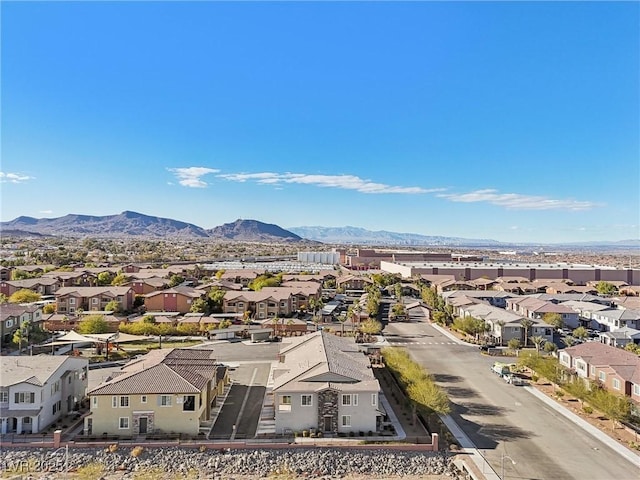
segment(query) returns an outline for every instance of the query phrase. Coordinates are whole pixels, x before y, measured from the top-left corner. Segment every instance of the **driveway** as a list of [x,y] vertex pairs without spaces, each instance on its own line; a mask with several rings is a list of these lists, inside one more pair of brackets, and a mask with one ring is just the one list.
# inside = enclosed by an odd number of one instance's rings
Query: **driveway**
[[477,347],[456,344],[428,324],[423,322],[390,324],[385,329],[385,334],[392,345],[406,347],[418,362],[425,366],[439,385],[445,388],[452,402],[452,416],[496,472],[500,473],[504,462],[505,478],[546,480],[553,479],[600,480],[604,479],[635,480],[638,474],[638,468],[523,389],[506,383],[489,370],[494,358],[481,356]]
[[255,435],[266,390],[271,364],[267,363],[243,363],[230,372],[233,383],[225,402],[210,433],[210,439],[240,439],[253,438]]

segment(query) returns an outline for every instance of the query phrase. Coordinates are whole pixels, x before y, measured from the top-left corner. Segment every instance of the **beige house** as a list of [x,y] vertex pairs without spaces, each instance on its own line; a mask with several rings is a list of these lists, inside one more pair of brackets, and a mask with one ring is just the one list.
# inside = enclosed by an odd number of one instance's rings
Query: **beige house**
[[78,312],[78,310],[87,311],[104,311],[107,304],[113,301],[118,303],[120,311],[128,311],[132,309],[134,301],[134,290],[130,287],[107,286],[103,287],[62,287],[55,292],[57,313],[70,314]]
[[328,435],[335,435],[339,433],[377,431],[384,414],[379,404],[380,386],[372,371],[369,359],[359,350],[353,340],[318,331],[312,334],[298,338],[283,346],[279,355],[280,364],[273,370],[274,386],[273,391],[275,406],[275,425],[277,434],[314,429]]
[[274,288],[261,291],[226,291],[223,302],[223,309],[224,313],[236,313],[243,314],[246,312],[252,318],[259,319],[263,319],[275,317],[286,317],[291,315],[293,312],[292,292],[287,289]]
[[85,433],[96,435],[104,434],[122,436],[129,436],[159,433],[177,433],[189,435],[198,435],[202,424],[211,420],[211,411],[221,390],[219,382],[228,382],[228,375],[218,369],[225,368],[216,363],[212,350],[180,349],[163,349],[152,351],[139,359],[129,363],[103,383],[89,392],[91,413],[85,419]]
[[193,301],[205,296],[207,292],[189,287],[178,286],[173,288],[153,292],[145,295],[144,303],[147,311],[172,312],[188,313],[191,309]]

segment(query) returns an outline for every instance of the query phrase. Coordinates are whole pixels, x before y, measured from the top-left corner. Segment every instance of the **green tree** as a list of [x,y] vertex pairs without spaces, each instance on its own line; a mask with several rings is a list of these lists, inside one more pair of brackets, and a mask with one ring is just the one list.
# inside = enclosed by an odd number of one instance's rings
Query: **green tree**
[[344,323],[345,323],[347,319],[347,315],[343,314],[340,314],[337,319],[341,325],[341,333],[343,337],[344,335]]
[[516,338],[511,338],[507,343],[507,345],[510,350],[517,351],[522,347],[521,341],[520,340]]
[[25,320],[14,333],[12,339],[13,343],[17,345],[19,353],[22,353],[22,348],[23,344],[28,344],[29,340],[29,336],[30,322]]
[[548,353],[552,353],[556,351],[557,350],[557,346],[555,343],[551,342],[546,342],[544,345],[544,351]]
[[103,315],[96,314],[94,315],[87,315],[83,320],[79,322],[78,327],[78,333],[83,334],[95,334],[108,333],[109,327]]
[[55,313],[56,309],[56,304],[52,303],[50,303],[43,306],[43,313],[46,314],[50,314]]
[[541,349],[546,342],[546,339],[542,336],[534,336],[530,339],[534,345],[536,349],[536,353],[539,355]]
[[360,331],[365,334],[370,335],[376,335],[380,333],[382,329],[382,326],[380,322],[372,318],[370,318],[361,323],[360,327]]
[[581,326],[575,329],[574,329],[572,333],[573,337],[574,337],[578,339],[583,340],[588,336],[588,332],[586,328]]
[[111,272],[106,271],[104,272],[100,272],[97,276],[97,281],[100,286],[110,285],[113,280],[114,277]]
[[499,332],[500,344],[501,346],[504,345],[504,328],[506,324],[507,323],[503,320],[499,320],[494,323],[499,326]]
[[394,286],[394,293],[396,298],[400,303],[402,300],[402,287],[401,283],[396,283]]
[[130,281],[130,277],[125,274],[126,273],[120,272],[112,279],[111,284],[113,286],[120,286]]
[[184,277],[180,275],[174,274],[169,279],[169,287],[173,287],[177,286],[181,284],[185,281]]
[[624,348],[625,350],[640,355],[640,345],[635,344],[635,343],[630,342],[626,344]]
[[32,303],[41,300],[41,295],[29,289],[22,289],[13,293],[8,299],[9,303]]
[[528,334],[529,330],[533,325],[533,321],[527,318],[522,318],[524,319],[521,319],[520,323],[524,331],[524,347],[526,348],[528,344]]
[[605,281],[599,281],[596,285],[596,289],[599,295],[608,296],[617,294],[618,290],[615,285]]
[[0,294],[0,304],[4,304],[8,302],[8,298],[5,294],[1,293]]
[[120,303],[116,300],[111,300],[105,305],[104,309],[105,311],[120,312],[121,308],[121,307]]
[[207,296],[210,303],[210,311],[216,313],[221,313],[223,309],[224,299],[226,291],[218,287],[212,287]]
[[561,314],[549,312],[543,315],[543,321],[557,329],[563,328],[564,324]]
[[210,309],[209,303],[206,299],[202,298],[198,298],[193,301],[190,310],[190,312],[195,313],[202,313],[206,315],[210,314],[209,313],[209,309]]

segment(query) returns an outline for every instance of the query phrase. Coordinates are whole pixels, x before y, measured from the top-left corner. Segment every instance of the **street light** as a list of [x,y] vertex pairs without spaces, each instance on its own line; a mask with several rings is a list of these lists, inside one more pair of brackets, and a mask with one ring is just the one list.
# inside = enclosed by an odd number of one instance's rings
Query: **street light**
[[505,459],[509,459],[511,461],[512,465],[516,465],[516,462],[509,456],[502,453],[501,462],[501,480],[505,480]]

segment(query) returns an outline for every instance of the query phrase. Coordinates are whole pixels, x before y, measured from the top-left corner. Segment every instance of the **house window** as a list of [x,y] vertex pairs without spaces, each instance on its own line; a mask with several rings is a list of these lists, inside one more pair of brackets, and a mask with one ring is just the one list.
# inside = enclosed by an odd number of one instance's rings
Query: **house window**
[[344,415],[340,418],[342,418],[341,425],[344,427],[350,427],[351,425],[351,416],[349,415]]
[[291,411],[291,405],[292,399],[291,395],[281,395],[280,398],[279,407],[279,411]]
[[604,372],[600,371],[598,374],[598,377],[600,381],[605,382],[606,380],[606,374]]
[[590,369],[590,373],[591,375],[595,375],[596,371],[595,367],[593,366],[591,366]]
[[14,320],[10,319],[6,321],[6,326],[7,328],[11,328],[13,325],[13,321]]
[[117,396],[112,396],[112,408],[117,408],[118,404],[118,401]]
[[302,396],[301,394],[301,405],[304,406],[312,406],[312,395],[303,394]]
[[188,395],[183,397],[183,411],[195,411],[195,396],[193,395]]
[[32,418],[27,416],[28,417],[23,417],[23,419],[22,421],[23,425],[30,425],[32,422]]
[[633,387],[633,394],[637,396],[640,396],[640,385],[636,384],[634,384]]
[[14,396],[14,403],[35,403],[35,393],[31,392],[16,392]]
[[4,391],[0,391],[0,403],[8,403],[9,401],[9,394],[8,390],[2,390]]
[[377,406],[377,395],[378,394],[374,393],[372,394],[371,395],[371,405],[373,406]]
[[129,406],[129,397],[127,396],[121,396],[120,399],[120,407],[124,408],[128,408]]
[[75,305],[75,298],[69,298],[69,302],[67,302],[71,305]]
[[92,298],[92,304],[97,305],[98,303],[98,299],[96,298]]
[[145,403],[146,405],[147,401],[147,397],[146,395],[142,395],[140,401],[141,403]]
[[159,405],[167,407],[168,406],[170,407],[172,403],[171,400],[171,395],[160,395],[159,398]]
[[97,408],[98,404],[98,398],[99,397],[96,396],[92,397],[92,400],[93,408]]
[[342,405],[345,406],[357,406],[358,404],[358,394],[343,394],[342,397]]
[[287,303],[286,305],[286,302],[281,302],[280,305],[280,307],[284,307],[282,308],[286,307]]
[[616,378],[615,377],[612,381],[612,385],[615,390],[620,390],[620,380]]
[[119,429],[129,429],[129,417],[120,417],[119,420]]

